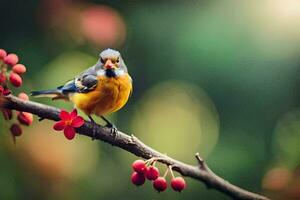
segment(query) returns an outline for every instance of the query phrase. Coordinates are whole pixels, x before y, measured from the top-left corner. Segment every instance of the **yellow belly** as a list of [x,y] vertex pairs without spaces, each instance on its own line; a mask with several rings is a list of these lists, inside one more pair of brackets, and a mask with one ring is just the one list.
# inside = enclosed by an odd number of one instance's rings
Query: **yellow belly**
[[127,74],[122,76],[109,78],[104,76],[103,77],[99,77],[99,81],[97,87],[93,91],[86,93],[76,93],[72,96],[70,100],[75,104],[75,106],[84,112],[88,115],[94,114],[100,116],[112,113],[122,108],[127,102],[131,92],[132,88],[132,82],[130,76]]

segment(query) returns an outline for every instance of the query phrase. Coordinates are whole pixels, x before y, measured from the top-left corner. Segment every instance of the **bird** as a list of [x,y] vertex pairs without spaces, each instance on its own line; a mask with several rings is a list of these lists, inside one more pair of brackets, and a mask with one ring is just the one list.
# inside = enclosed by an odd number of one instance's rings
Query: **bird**
[[96,124],[92,116],[93,115],[100,116],[106,123],[106,127],[110,127],[113,133],[117,132],[117,127],[103,116],[117,111],[123,107],[127,102],[132,92],[133,88],[132,79],[128,72],[126,65],[119,51],[108,48],[104,50],[99,54],[99,58],[95,64],[64,84],[54,89],[30,92],[33,97],[49,97],[53,100],[63,99],[64,100],[71,101],[74,105],[74,107],[79,109],[85,113],[93,124]]

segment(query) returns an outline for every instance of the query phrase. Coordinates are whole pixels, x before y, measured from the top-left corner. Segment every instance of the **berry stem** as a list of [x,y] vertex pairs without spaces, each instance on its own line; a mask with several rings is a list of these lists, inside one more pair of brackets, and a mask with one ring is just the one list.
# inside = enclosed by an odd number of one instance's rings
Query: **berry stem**
[[164,179],[167,175],[169,171],[169,169],[168,167],[165,173],[164,173],[163,177]]
[[152,164],[155,168],[156,162],[156,161],[155,159],[152,163]]
[[145,163],[148,167],[149,165],[149,163],[151,159],[154,159],[152,158],[151,158],[147,160],[146,159]]
[[168,168],[170,170],[172,178],[174,178],[175,177],[172,169],[172,165],[169,165]]
[[145,162],[147,166],[152,165],[156,164],[154,163],[159,159],[155,157],[153,157],[149,159],[145,161]]
[[155,165],[155,164],[157,160],[157,158],[152,158],[152,160],[148,163],[151,165]]

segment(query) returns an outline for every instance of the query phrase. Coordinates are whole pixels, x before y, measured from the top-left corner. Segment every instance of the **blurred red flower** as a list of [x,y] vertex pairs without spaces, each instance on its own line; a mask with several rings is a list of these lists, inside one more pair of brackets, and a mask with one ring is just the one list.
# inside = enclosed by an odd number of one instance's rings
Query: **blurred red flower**
[[126,26],[122,18],[118,13],[118,12],[111,8],[106,6],[98,6],[94,5],[96,6],[91,6],[82,11],[81,16],[81,25],[82,33],[85,37],[89,41],[96,45],[103,46],[111,46],[123,43],[126,35]]
[[[39,10],[39,19],[40,23],[45,29],[56,32],[55,36],[66,42],[70,42],[79,44],[88,43],[96,48],[115,47],[119,46],[124,43],[126,36],[126,24],[123,18],[117,10],[109,6],[89,3],[82,1],[58,0],[42,0],[41,7]],[[71,40],[66,40],[66,38],[70,38]]]

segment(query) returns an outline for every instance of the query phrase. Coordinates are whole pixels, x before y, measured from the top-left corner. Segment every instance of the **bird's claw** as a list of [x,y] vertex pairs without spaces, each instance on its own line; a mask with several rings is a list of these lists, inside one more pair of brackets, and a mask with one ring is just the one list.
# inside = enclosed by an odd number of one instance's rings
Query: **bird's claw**
[[104,126],[111,129],[111,134],[115,140],[118,132],[118,131],[117,127],[104,117],[102,116],[100,117],[106,122],[106,126]]
[[97,135],[97,131],[96,130],[98,125],[95,123],[93,123],[92,136],[92,140],[94,140],[98,137],[96,137]]
[[111,123],[107,123],[105,127],[110,128],[111,132],[111,134],[115,140],[118,131],[117,127],[113,124]]

